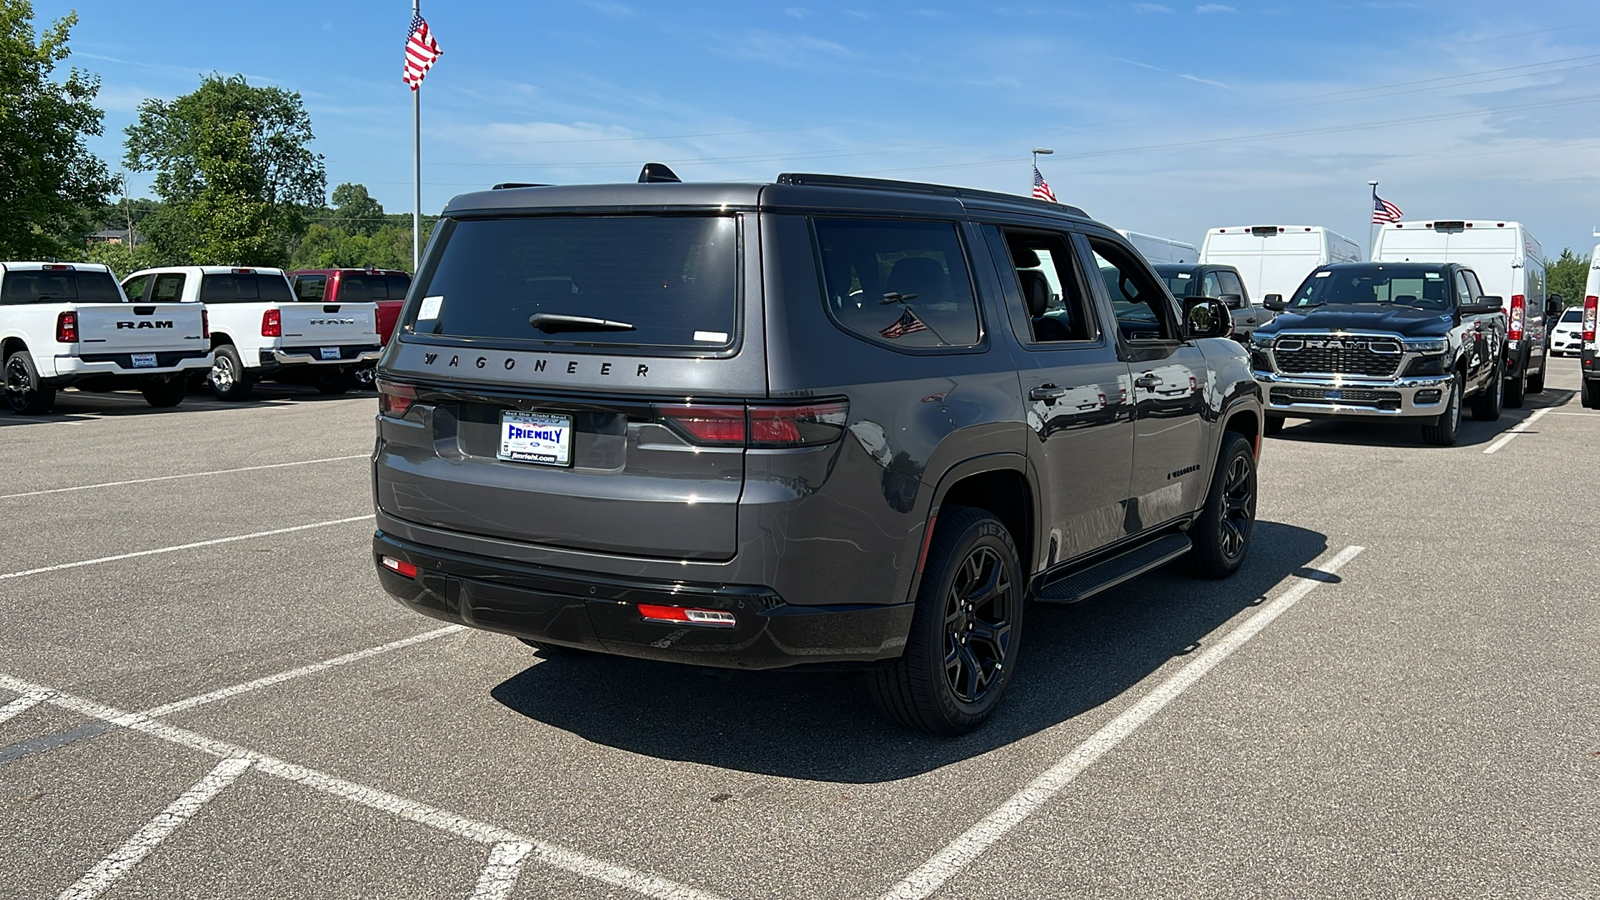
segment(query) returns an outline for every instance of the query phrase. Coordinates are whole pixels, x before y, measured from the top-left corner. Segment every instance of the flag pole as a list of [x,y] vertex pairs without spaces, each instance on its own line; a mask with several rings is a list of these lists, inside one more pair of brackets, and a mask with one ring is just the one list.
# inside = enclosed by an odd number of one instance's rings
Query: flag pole
[[1369,240],[1367,257],[1368,261],[1372,261],[1373,254],[1375,247],[1375,233],[1374,228],[1377,223],[1374,220],[1378,202],[1376,192],[1376,187],[1379,182],[1375,180],[1369,180],[1369,185],[1371,189],[1371,197],[1368,207]]
[[[413,140],[414,162],[413,198],[414,202],[413,223],[413,275],[420,269],[420,210],[421,204],[420,165],[420,80],[413,87],[413,123],[414,129]],[[413,14],[415,18],[420,13],[419,0],[413,0]]]

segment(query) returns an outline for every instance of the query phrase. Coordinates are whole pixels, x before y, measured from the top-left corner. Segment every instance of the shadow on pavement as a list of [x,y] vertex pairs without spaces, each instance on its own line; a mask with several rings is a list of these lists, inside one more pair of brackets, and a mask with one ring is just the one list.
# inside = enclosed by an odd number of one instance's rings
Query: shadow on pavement
[[838,783],[873,783],[911,777],[994,750],[1080,715],[1118,697],[1175,657],[1195,652],[1210,633],[1241,611],[1264,600],[1266,593],[1290,574],[1315,575],[1306,567],[1327,549],[1325,535],[1281,523],[1259,521],[1247,565],[1231,580],[1211,581],[1185,576],[1182,562],[1074,606],[1034,606],[1028,610],[1018,674],[996,715],[979,732],[951,740],[901,730],[876,714],[859,673],[749,672],[713,677],[689,667],[600,655],[556,658],[535,665],[491,689],[494,699],[520,714],[600,744],[647,756],[770,775]]

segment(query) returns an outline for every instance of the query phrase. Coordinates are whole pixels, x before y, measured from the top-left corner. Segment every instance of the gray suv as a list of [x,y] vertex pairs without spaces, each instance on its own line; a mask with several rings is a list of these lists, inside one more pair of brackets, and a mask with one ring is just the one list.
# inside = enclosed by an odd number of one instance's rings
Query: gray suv
[[837,176],[783,175],[773,184],[661,184],[659,166],[633,184],[499,189],[455,197],[445,209],[378,370],[374,562],[386,591],[425,615],[519,637],[546,655],[590,651],[723,668],[862,667],[880,708],[902,725],[948,735],[973,729],[991,713],[1014,674],[1027,601],[1072,603],[1187,554],[1200,575],[1226,577],[1244,562],[1253,529],[1262,401],[1243,348],[1227,338],[1229,313],[1216,299],[1177,303],[1126,239],[1073,208],[1005,194]]

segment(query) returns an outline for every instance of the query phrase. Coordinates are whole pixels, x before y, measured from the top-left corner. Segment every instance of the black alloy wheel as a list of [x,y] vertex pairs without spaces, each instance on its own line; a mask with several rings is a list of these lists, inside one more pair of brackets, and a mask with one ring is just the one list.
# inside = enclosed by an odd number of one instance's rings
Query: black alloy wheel
[[1257,492],[1257,472],[1254,451],[1249,438],[1230,431],[1225,436],[1206,501],[1199,518],[1189,531],[1194,547],[1194,563],[1199,575],[1211,578],[1223,578],[1234,574],[1242,565],[1249,549],[1256,516]]
[[959,565],[957,575],[945,598],[944,639],[944,668],[947,685],[955,698],[966,705],[980,703],[1003,673],[1012,630],[1008,600],[1014,588],[1009,568],[993,547],[981,546],[974,549]]
[[47,413],[53,408],[56,392],[55,388],[43,385],[30,353],[19,349],[6,358],[4,366],[4,393],[7,404],[13,412],[22,415],[41,415]]

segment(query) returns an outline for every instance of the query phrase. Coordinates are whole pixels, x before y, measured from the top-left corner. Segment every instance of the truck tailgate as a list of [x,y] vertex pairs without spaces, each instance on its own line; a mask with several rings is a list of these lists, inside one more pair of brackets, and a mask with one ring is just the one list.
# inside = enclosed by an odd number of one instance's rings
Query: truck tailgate
[[365,345],[376,346],[379,342],[377,333],[375,304],[370,302],[324,304],[314,302],[280,303],[283,344],[287,346],[318,346]]
[[170,303],[117,303],[113,304],[81,304],[76,307],[82,352],[88,354],[172,351],[206,349],[209,344],[204,334],[202,308],[196,304]]

